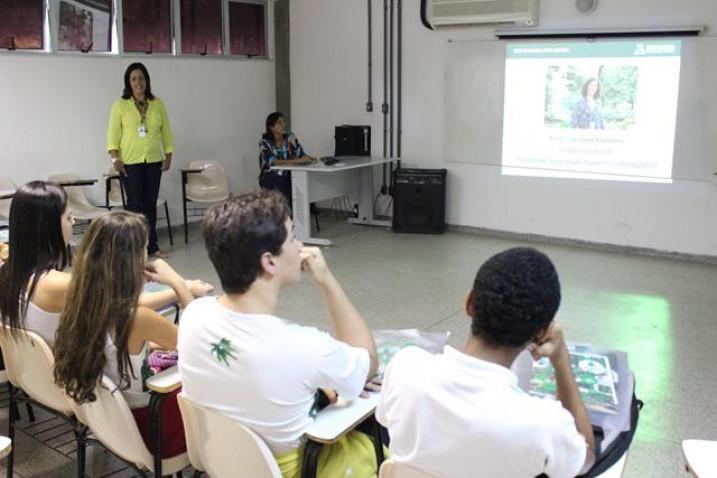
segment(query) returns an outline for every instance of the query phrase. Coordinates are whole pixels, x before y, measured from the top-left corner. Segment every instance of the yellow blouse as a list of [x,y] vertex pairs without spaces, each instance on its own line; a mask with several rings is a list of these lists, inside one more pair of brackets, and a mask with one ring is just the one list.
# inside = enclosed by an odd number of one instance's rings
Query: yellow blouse
[[142,120],[140,113],[134,102],[133,98],[117,100],[113,105],[111,110],[107,135],[107,151],[118,150],[120,159],[126,164],[150,163],[163,161],[163,153],[173,153],[174,149],[171,129],[167,113],[163,102],[156,97],[149,101],[145,119],[145,129],[141,130]]

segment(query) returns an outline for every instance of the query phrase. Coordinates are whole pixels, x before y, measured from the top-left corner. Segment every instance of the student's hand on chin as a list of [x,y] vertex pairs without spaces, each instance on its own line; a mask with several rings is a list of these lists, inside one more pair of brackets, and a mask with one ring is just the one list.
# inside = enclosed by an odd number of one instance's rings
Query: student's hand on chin
[[529,344],[527,348],[531,353],[535,360],[545,357],[554,360],[560,358],[562,354],[567,351],[562,330],[560,323],[554,320],[549,326],[545,334],[539,340]]
[[325,282],[329,275],[328,267],[321,251],[318,247],[309,247],[305,246],[301,248],[300,257],[302,270],[308,272],[315,281],[320,284]]

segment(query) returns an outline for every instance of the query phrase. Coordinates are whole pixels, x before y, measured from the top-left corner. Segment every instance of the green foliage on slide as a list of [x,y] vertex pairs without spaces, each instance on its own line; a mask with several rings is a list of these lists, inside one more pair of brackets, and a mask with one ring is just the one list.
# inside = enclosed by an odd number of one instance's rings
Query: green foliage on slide
[[622,130],[628,129],[634,124],[639,70],[637,66],[628,64],[618,65],[581,65],[552,65],[547,68],[545,79],[545,112],[544,121],[546,126],[560,128],[570,128],[572,111],[583,97],[582,93],[583,87],[590,78],[597,78],[600,84],[599,105],[605,124],[605,129]]

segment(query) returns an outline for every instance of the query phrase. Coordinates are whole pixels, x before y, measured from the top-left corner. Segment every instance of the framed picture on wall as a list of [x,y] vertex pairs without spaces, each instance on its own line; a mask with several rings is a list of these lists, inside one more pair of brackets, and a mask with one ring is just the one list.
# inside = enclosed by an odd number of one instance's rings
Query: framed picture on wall
[[95,51],[107,52],[111,50],[111,42],[112,0],[59,0],[59,20],[57,36],[57,50],[62,51],[80,51],[84,52]]

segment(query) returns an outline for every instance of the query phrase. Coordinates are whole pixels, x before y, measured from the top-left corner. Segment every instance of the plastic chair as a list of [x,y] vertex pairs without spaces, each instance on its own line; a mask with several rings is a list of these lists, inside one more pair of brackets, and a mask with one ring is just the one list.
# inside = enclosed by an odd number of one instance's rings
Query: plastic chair
[[[80,221],[90,222],[92,220],[107,213],[105,209],[94,205],[87,199],[81,187],[75,186],[64,188],[68,197],[68,205],[72,210],[74,217]],[[49,176],[48,180],[57,183],[67,181],[72,181],[81,179],[77,174],[71,173],[65,174],[57,174]]]
[[195,469],[206,473],[213,478],[234,478],[241,476],[256,478],[281,478],[281,473],[272,453],[264,442],[258,435],[235,420],[198,404],[190,399],[182,392],[178,398],[186,434],[189,458]]
[[[66,421],[72,425],[77,443],[77,476],[82,477],[84,468],[86,428],[77,422],[74,416],[70,401],[62,389],[55,384],[53,372],[54,364],[54,357],[50,348],[42,338],[33,332],[4,327],[0,327],[0,345],[10,385],[9,439],[14,441],[15,422],[17,418],[16,402],[31,403]],[[9,454],[7,466],[8,477],[12,477],[14,458],[14,449]]]
[[686,469],[694,476],[698,478],[710,478],[717,477],[717,447],[717,441],[701,440],[697,440],[692,439],[682,441],[682,449],[686,462]]
[[1,459],[7,456],[12,450],[12,442],[9,438],[4,436],[0,436],[0,459]]
[[[12,199],[0,199],[0,218],[5,220],[9,219],[10,206]],[[0,176],[0,190],[15,190],[18,188],[13,181],[9,178],[4,176]]]
[[379,478],[437,478],[436,476],[424,472],[405,464],[392,461],[389,457],[382,465],[379,472]]
[[79,404],[72,401],[71,405],[79,421],[88,426],[93,435],[87,442],[95,442],[100,444],[131,467],[141,476],[146,476],[145,471],[153,472],[156,477],[177,473],[189,464],[188,455],[184,453],[167,459],[156,459],[160,454],[154,454],[146,447],[131,411],[122,394],[111,380],[105,376],[95,389],[96,401]]
[[[111,166],[106,175],[105,182],[105,207],[109,210],[115,207],[119,207],[126,208],[126,196],[120,176],[114,168]],[[164,208],[165,218],[167,225],[170,245],[173,245],[173,238],[169,213],[168,206],[166,199],[159,197],[157,201],[157,208]]]
[[228,183],[221,162],[207,160],[205,161],[193,161],[189,163],[189,167],[180,170],[182,177],[182,193],[185,242],[188,243],[187,202],[202,203],[207,204],[221,201],[229,197]]

